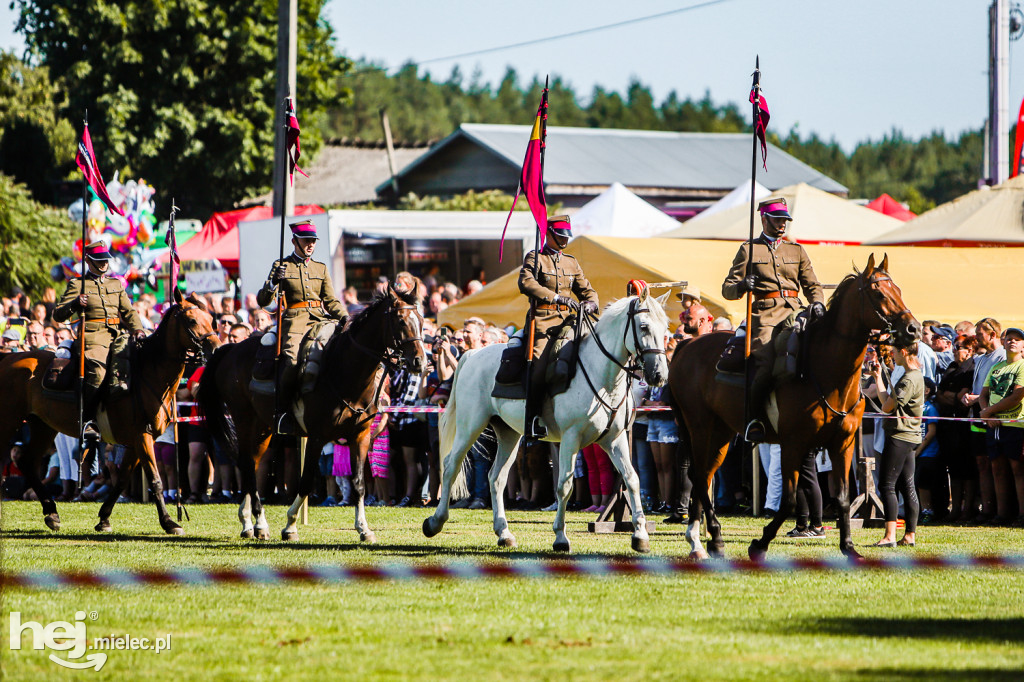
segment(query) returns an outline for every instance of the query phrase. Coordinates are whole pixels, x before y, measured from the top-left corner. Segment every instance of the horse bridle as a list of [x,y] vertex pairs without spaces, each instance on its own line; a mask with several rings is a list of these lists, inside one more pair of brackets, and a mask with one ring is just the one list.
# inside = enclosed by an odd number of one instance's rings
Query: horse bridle
[[860,285],[859,290],[862,297],[867,298],[870,308],[884,326],[870,340],[873,344],[896,345],[890,341],[884,340],[887,336],[890,340],[895,334],[892,318],[896,318],[911,312],[907,307],[887,317],[881,311],[871,299],[867,291],[876,291],[881,293],[878,284],[885,281],[893,282],[890,275],[873,275],[865,282]]

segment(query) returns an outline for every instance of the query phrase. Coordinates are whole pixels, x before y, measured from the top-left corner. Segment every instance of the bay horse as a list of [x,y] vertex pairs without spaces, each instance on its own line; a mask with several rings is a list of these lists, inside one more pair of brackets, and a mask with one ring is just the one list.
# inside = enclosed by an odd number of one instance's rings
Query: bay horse
[[[780,508],[763,530],[762,538],[753,540],[747,550],[751,559],[761,559],[794,506],[800,463],[812,449],[826,448],[833,463],[831,475],[839,506],[840,549],[847,557],[858,558],[850,533],[849,471],[854,455],[855,437],[865,408],[860,392],[860,373],[869,339],[878,331],[889,335],[894,345],[905,347],[920,338],[921,325],[903,303],[901,291],[889,274],[887,254],[877,268],[872,253],[863,272],[850,274],[840,283],[830,299],[825,317],[807,326],[804,343],[808,344],[804,378],[783,380],[773,388],[778,414],[776,423],[768,425],[768,442],[781,444],[783,492]],[[676,349],[669,373],[672,407],[681,425],[684,421],[692,442],[691,478],[694,484],[687,533],[694,558],[707,558],[699,535],[702,512],[707,514],[710,554],[721,556],[724,545],[709,493],[715,473],[722,463],[734,434],[741,433],[744,423],[744,387],[715,381],[716,364],[730,336],[723,332],[695,338]]]
[[[182,377],[188,356],[198,352],[209,353],[220,343],[205,303],[193,294],[186,299],[175,289],[174,304],[167,310],[155,332],[140,342],[131,366],[132,377],[129,392],[103,400],[97,413],[97,421],[105,441],[123,445],[127,447],[112,483],[112,490],[100,509],[96,531],[111,531],[110,514],[137,464],[142,463],[150,481],[150,489],[155,499],[160,525],[167,534],[181,535],[184,531],[167,513],[154,452],[154,439],[169,426],[172,416],[172,398]],[[77,437],[79,430],[78,401],[51,397],[43,390],[42,381],[54,357],[52,351],[39,350],[8,355],[0,363],[0,385],[6,387],[0,396],[0,442],[7,443],[24,421],[29,425],[32,435],[17,463],[42,504],[45,524],[53,530],[60,530],[60,520],[54,500],[39,480],[39,465],[44,454],[52,446],[57,432]]]
[[[637,357],[647,383],[661,387],[669,376],[664,344],[669,321],[662,307],[669,293],[656,300],[644,287],[640,295],[624,298],[609,304],[591,332],[579,340],[579,366],[567,390],[545,402],[541,415],[548,428],[547,442],[559,442],[557,495],[558,507],[553,525],[555,551],[570,552],[570,543],[565,534],[565,510],[571,492],[575,459],[581,448],[596,442],[607,452],[626,485],[633,514],[632,549],[645,553],[650,549],[645,517],[640,500],[638,477],[631,464],[628,429],[633,420],[634,406],[629,386]],[[508,474],[517,454],[525,420],[525,401],[490,396],[505,344],[494,344],[468,352],[461,358],[454,376],[450,398],[439,424],[442,479],[439,505],[433,515],[424,520],[423,531],[428,538],[438,534],[449,517],[449,501],[452,488],[465,489],[463,465],[467,452],[488,425],[494,429],[499,447],[489,474],[493,511],[493,526],[500,547],[514,547],[516,542],[505,517],[503,496]]]
[[[422,337],[423,321],[418,311],[419,298],[415,292],[389,287],[344,327],[338,326],[323,352],[320,371],[312,391],[302,396],[301,413],[296,415],[308,439],[297,497],[288,511],[287,523],[282,533],[282,540],[298,539],[296,523],[301,505],[312,491],[321,450],[327,443],[344,437],[355,456],[353,464],[353,485],[356,491],[355,526],[362,542],[375,542],[375,536],[366,522],[364,507],[364,465],[371,445],[370,434],[386,369],[405,364],[413,373],[422,373],[426,366],[426,353]],[[227,345],[216,352],[200,379],[198,401],[210,435],[240,467],[243,498],[238,511],[244,538],[269,539],[269,528],[257,488],[256,471],[269,446],[274,431],[275,396],[254,393],[248,388],[261,338],[253,336],[239,343]]]

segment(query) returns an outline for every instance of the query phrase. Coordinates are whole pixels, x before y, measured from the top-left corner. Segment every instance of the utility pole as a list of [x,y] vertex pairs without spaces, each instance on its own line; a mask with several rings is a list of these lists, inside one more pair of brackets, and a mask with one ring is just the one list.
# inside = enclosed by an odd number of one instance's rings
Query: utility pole
[[274,107],[275,143],[273,185],[273,216],[294,215],[294,190],[286,179],[288,174],[284,171],[287,161],[284,129],[286,124],[283,103],[286,97],[293,96],[296,100],[297,44],[297,0],[278,0],[278,48],[276,73],[277,79]]
[[989,8],[990,47],[989,82],[989,165],[987,169],[990,184],[1001,184],[1009,178],[1009,90],[1010,0],[994,0]]

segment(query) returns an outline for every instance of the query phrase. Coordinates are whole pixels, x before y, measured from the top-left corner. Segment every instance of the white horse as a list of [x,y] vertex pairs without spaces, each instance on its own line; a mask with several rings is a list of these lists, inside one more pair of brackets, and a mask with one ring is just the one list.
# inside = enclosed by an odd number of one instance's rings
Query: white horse
[[[579,366],[567,391],[545,401],[540,415],[549,432],[545,440],[559,443],[557,499],[558,507],[553,525],[555,534],[554,551],[569,552],[570,544],[564,530],[567,499],[571,493],[575,458],[581,448],[596,442],[609,454],[612,462],[624,479],[633,513],[632,549],[641,552],[650,551],[649,539],[639,493],[638,477],[631,463],[627,429],[633,420],[634,404],[629,388],[628,363],[638,358],[648,384],[661,387],[667,379],[668,369],[664,346],[669,323],[663,307],[668,294],[656,299],[644,290],[642,294],[621,299],[608,306],[590,334],[584,335],[579,344]],[[465,353],[456,370],[450,399],[440,421],[440,450],[443,455],[440,502],[434,514],[423,522],[423,533],[429,538],[439,533],[449,516],[449,499],[453,486],[465,493],[463,462],[467,452],[488,424],[494,428],[499,448],[489,476],[493,510],[493,525],[500,547],[515,547],[515,539],[506,521],[503,498],[508,473],[515,459],[525,420],[525,400],[498,399],[490,396],[505,344],[497,344]]]

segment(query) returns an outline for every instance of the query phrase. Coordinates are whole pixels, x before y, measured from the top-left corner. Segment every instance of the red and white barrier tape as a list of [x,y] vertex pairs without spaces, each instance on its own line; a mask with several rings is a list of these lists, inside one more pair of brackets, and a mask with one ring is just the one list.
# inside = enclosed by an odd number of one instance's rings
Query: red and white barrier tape
[[190,567],[144,570],[109,569],[83,572],[39,571],[0,574],[0,586],[44,590],[74,587],[129,588],[151,585],[172,586],[210,586],[222,584],[257,584],[316,583],[339,584],[393,580],[599,577],[650,575],[768,573],[873,570],[977,570],[1000,569],[1024,570],[1024,554],[996,555],[927,555],[910,552],[897,552],[853,561],[841,555],[826,557],[772,557],[759,562],[746,559],[713,559],[700,562],[683,559],[656,558],[631,560],[585,559],[557,561],[510,561],[501,563],[457,562],[446,564],[414,564],[392,563],[344,565],[340,564],[282,567],[264,565],[212,568]]
[[[388,413],[443,413],[445,408],[437,406],[381,406],[378,411]],[[671,408],[667,406],[642,406],[634,409],[638,412],[658,412],[671,411]]]

